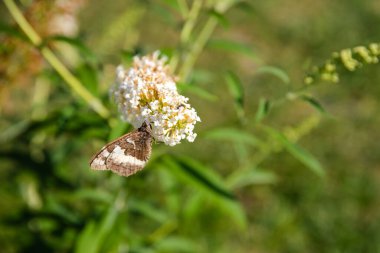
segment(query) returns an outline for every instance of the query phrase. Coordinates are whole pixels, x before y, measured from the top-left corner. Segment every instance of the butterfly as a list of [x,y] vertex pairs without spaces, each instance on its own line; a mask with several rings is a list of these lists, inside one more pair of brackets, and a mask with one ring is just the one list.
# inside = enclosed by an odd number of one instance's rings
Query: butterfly
[[151,126],[144,122],[141,127],[129,133],[128,133],[109,143],[101,149],[98,153],[94,155],[90,161],[90,167],[95,170],[109,170],[120,175],[128,177],[143,169],[147,162],[151,154],[152,144],[153,139],[151,132]]

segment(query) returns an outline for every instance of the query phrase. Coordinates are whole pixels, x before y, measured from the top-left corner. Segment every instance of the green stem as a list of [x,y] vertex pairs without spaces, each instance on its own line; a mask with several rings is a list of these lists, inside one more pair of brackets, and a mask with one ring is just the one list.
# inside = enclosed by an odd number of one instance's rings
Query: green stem
[[181,32],[180,39],[181,43],[186,43],[188,42],[192,31],[194,27],[198,16],[202,6],[202,0],[195,0],[187,17],[186,23],[185,23]]
[[187,0],[177,0],[178,4],[182,17],[186,17],[188,14],[189,9],[188,8],[186,1]]
[[[81,83],[66,67],[50,49],[46,47],[40,49],[41,53],[46,60],[57,72],[65,81],[72,90],[87,103],[101,116],[106,119],[109,115],[109,112],[103,105],[100,100],[93,96]],[[33,28],[28,22],[22,14],[20,10],[14,2],[13,0],[3,0],[9,12],[21,29],[26,35],[30,40],[34,46],[38,48],[41,46],[42,40],[40,36],[36,32]]]
[[[202,6],[202,0],[195,0],[192,5],[190,11],[187,8],[186,2],[182,1],[179,1],[180,6],[186,6],[186,12],[185,14],[182,10],[181,12],[186,21],[181,31],[180,38],[180,46],[172,57],[170,63],[170,67],[173,73],[175,73],[181,57],[182,52],[181,52],[184,47],[188,42],[196,22],[198,16]],[[183,9],[184,7],[180,8]]]
[[209,17],[205,25],[201,31],[198,37],[194,43],[192,48],[187,57],[179,73],[180,79],[186,82],[187,79],[195,63],[201,52],[205,46],[209,38],[216,27],[216,26],[218,22],[216,18],[214,17]]

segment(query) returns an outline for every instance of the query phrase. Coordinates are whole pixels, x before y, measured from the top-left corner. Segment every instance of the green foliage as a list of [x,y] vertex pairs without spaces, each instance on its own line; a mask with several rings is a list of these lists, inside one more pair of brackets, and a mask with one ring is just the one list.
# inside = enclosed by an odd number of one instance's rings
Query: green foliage
[[315,158],[308,152],[296,144],[288,140],[285,135],[275,130],[270,128],[266,128],[265,130],[270,134],[272,138],[278,141],[288,152],[314,172],[320,176],[324,175],[324,170],[321,165],[316,158]]
[[[330,51],[377,39],[375,25],[379,21],[376,1],[319,2],[310,12],[310,2],[304,1],[279,5],[272,1],[187,1],[183,0],[143,1],[94,1],[80,11],[80,36],[73,37],[61,34],[47,34],[34,48],[24,30],[16,26],[5,8],[1,9],[0,28],[0,74],[0,90],[0,238],[1,252],[9,253],[18,252],[242,252],[380,252],[380,244],[378,167],[380,154],[378,145],[380,120],[377,112],[380,90],[377,84],[379,73],[366,67],[361,74],[343,79],[344,75],[367,65],[377,63],[379,54],[378,44],[341,50],[320,66],[312,68],[303,83],[302,63],[309,57],[319,60]],[[94,152],[110,141],[130,131],[133,127],[120,120],[107,92],[115,80],[114,69],[120,63],[129,64],[133,55],[158,50],[169,53],[171,69],[178,77],[178,89],[188,97],[202,119],[195,130],[199,134],[194,143],[184,143],[175,147],[155,143],[151,159],[143,171],[129,178],[124,178],[105,171],[90,171],[88,162]],[[49,17],[37,7],[45,1],[20,1],[19,7],[40,34],[51,21],[38,18]],[[91,100],[83,97],[87,92],[112,113],[101,113]],[[345,87],[315,85],[319,81],[345,80]],[[64,68],[60,68],[43,53],[50,48]],[[77,81],[74,87],[70,84],[70,72]],[[75,92],[78,87],[86,92]]]
[[225,77],[228,88],[229,91],[234,100],[234,103],[237,114],[241,120],[244,116],[244,89],[243,85],[239,79],[237,75],[232,72],[228,72]]

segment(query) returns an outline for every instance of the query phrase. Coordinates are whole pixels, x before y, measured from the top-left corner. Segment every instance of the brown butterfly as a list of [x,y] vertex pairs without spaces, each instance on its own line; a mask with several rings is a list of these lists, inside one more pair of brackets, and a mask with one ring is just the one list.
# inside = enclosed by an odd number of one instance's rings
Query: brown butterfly
[[133,131],[122,136],[103,147],[91,160],[90,163],[91,168],[95,170],[110,170],[122,176],[129,176],[143,169],[149,159],[151,152],[152,142],[151,127],[144,122],[141,127]]

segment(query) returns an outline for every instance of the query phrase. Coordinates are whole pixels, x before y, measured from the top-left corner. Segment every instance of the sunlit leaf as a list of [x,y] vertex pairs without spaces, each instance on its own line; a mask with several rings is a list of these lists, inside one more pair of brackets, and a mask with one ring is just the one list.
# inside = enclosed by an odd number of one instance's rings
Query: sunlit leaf
[[102,252],[102,247],[106,238],[111,232],[115,224],[116,220],[118,216],[118,210],[115,206],[111,205],[100,221],[96,222],[97,221],[89,221],[86,225],[84,229],[79,235],[75,249],[75,253],[95,253]]
[[218,100],[218,98],[217,96],[198,86],[189,84],[177,84],[178,89],[182,91],[180,92],[190,93],[195,95],[208,101],[213,102]]
[[288,75],[285,71],[278,67],[272,66],[261,66],[263,67],[259,67],[256,71],[256,73],[261,74],[270,74],[278,78],[286,84],[290,83],[290,79]]
[[77,213],[76,213],[61,202],[60,202],[58,198],[53,198],[55,197],[51,195],[47,197],[46,206],[46,210],[50,213],[55,215],[66,221],[71,223],[76,224],[80,221],[80,218]]
[[96,229],[97,229],[95,221],[88,221],[85,227],[79,235],[77,240],[76,242],[75,253],[93,253],[97,252],[96,250],[98,242],[92,240],[96,239],[94,237],[96,233]]
[[287,139],[286,136],[272,128],[266,128],[266,130],[272,137],[273,138],[280,142],[288,152],[301,162],[312,171],[316,174],[320,176],[324,176],[325,172],[322,166],[319,162],[314,156],[304,149],[295,143],[292,142]]
[[271,184],[276,182],[277,178],[276,174],[270,171],[266,171],[261,169],[252,169],[250,170],[243,170],[233,173],[227,178],[227,182],[229,186],[233,189],[240,188],[247,186],[252,185]]
[[254,146],[258,146],[259,140],[252,134],[236,128],[216,128],[211,130],[210,130],[201,134],[201,136],[207,139],[217,140],[224,141],[228,141],[244,143]]
[[24,119],[12,125],[7,128],[2,130],[0,133],[0,143],[3,143],[8,142],[16,138],[28,129],[28,128],[31,124],[31,120],[29,119]]
[[166,162],[172,163],[171,167],[171,171],[180,177],[193,185],[203,192],[208,193],[200,198],[206,198],[218,205],[221,210],[222,210],[238,224],[240,228],[245,228],[247,223],[245,213],[240,203],[235,200],[235,196],[233,194],[225,185],[225,184],[218,174],[217,174],[210,168],[197,161],[192,158],[184,156],[177,157],[166,157]]
[[95,202],[108,204],[112,204],[111,203],[114,198],[114,196],[105,191],[90,189],[92,188],[81,188],[73,194],[73,198],[78,199],[78,201],[88,200],[92,200]]
[[148,203],[134,199],[135,200],[130,200],[128,203],[129,210],[137,212],[157,222],[162,223],[163,223],[168,220],[168,214],[167,214],[162,210],[160,210],[156,207]]
[[241,204],[237,201],[225,201],[220,198],[213,198],[209,195],[205,195],[198,192],[193,194],[186,203],[185,210],[185,216],[187,221],[191,221],[201,216],[203,212],[207,212],[210,210],[205,210],[205,208],[211,208],[214,215],[223,216],[228,217],[231,226],[236,224],[238,229],[245,229],[248,223],[246,214]]
[[182,157],[165,156],[161,158],[165,163],[175,175],[197,187],[199,189],[208,193],[210,193],[216,196],[230,201],[235,199],[233,193],[228,190],[224,185],[222,179],[211,169],[197,161],[189,157],[181,156]]
[[319,101],[317,101],[314,97],[307,95],[304,95],[300,96],[300,98],[301,99],[309,104],[318,111],[323,114],[327,113],[326,112],[326,111]]
[[258,108],[256,113],[255,116],[255,120],[257,123],[261,121],[262,119],[266,117],[269,112],[270,108],[270,104],[269,100],[265,99],[266,98],[261,98],[259,102]]
[[158,251],[159,252],[199,252],[199,248],[197,243],[189,238],[177,236],[169,236],[160,241],[156,243],[155,247]]

